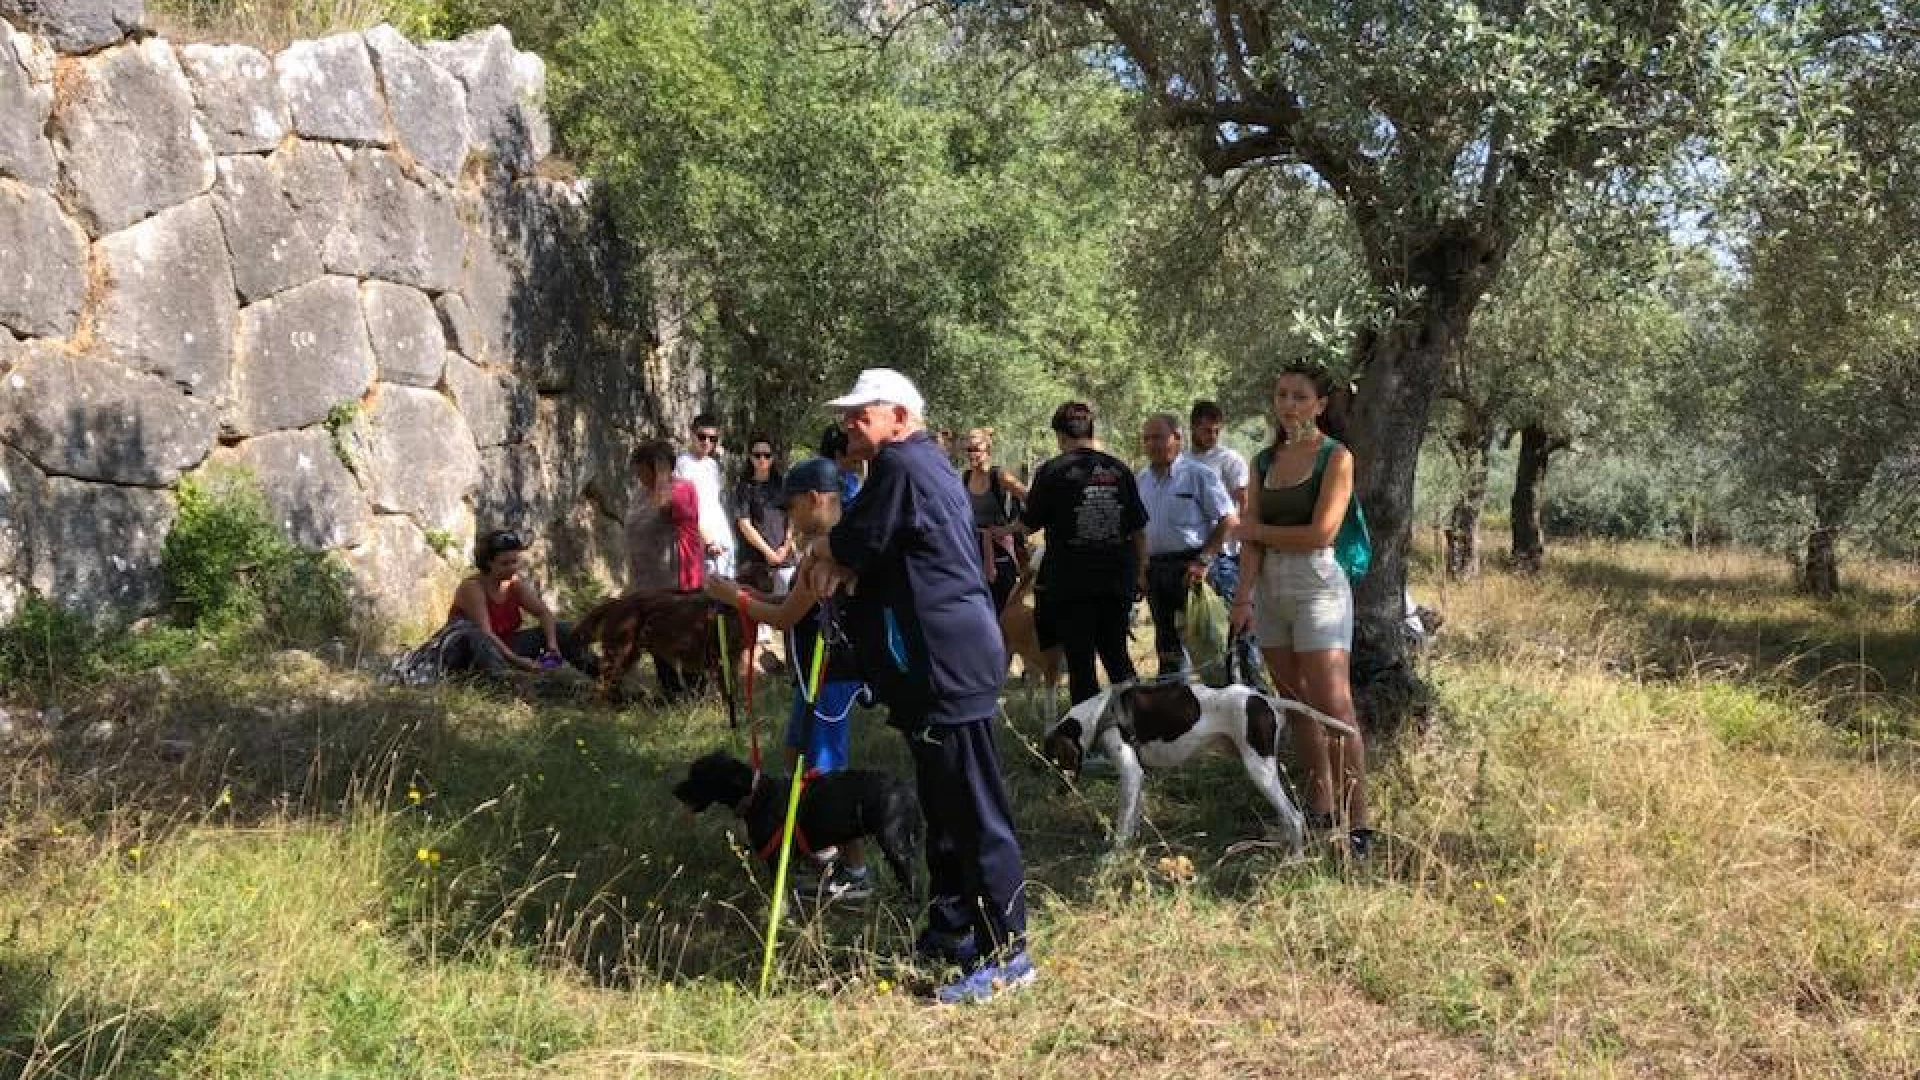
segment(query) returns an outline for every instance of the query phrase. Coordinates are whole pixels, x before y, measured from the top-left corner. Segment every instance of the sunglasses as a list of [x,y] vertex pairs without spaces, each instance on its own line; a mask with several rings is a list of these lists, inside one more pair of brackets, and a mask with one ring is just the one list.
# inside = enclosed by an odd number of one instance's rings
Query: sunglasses
[[699,441],[704,442],[718,442],[720,437],[717,432],[702,432],[695,434],[695,438]]
[[757,460],[770,460],[774,455],[770,452],[755,451],[750,454],[751,458]]

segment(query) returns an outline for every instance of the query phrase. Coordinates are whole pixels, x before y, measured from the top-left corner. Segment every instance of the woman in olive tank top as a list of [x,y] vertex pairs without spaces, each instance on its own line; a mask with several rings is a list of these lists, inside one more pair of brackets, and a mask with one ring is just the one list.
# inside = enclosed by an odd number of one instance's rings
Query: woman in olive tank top
[[[1353,455],[1323,427],[1333,384],[1328,372],[1316,365],[1296,364],[1277,377],[1271,401],[1278,435],[1274,446],[1256,457],[1236,538],[1242,542],[1242,574],[1230,617],[1234,628],[1253,628],[1274,684],[1281,693],[1358,727],[1348,669],[1354,623],[1351,587],[1331,548],[1349,506],[1354,480]],[[1372,841],[1364,789],[1365,751],[1361,737],[1330,737],[1316,720],[1293,712],[1288,719],[1296,753],[1308,771],[1308,822],[1316,830],[1329,831],[1344,811],[1351,852],[1364,856]]]

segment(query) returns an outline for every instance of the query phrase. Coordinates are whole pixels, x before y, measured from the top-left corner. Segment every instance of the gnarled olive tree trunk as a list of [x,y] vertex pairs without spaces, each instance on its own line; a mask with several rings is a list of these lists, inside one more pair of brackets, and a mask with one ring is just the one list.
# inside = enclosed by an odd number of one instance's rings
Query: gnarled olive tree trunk
[[1487,491],[1490,458],[1494,443],[1492,425],[1479,415],[1469,413],[1447,440],[1448,451],[1461,473],[1461,486],[1450,509],[1445,534],[1445,572],[1451,580],[1466,580],[1479,575],[1478,527]]
[[1837,541],[1845,520],[1850,501],[1833,493],[1824,493],[1815,497],[1815,521],[1807,536],[1803,558],[1798,569],[1797,586],[1803,592],[1823,598],[1837,596],[1841,588],[1838,570]]
[[1547,479],[1552,454],[1568,445],[1565,440],[1555,438],[1540,424],[1528,424],[1520,430],[1520,448],[1515,471],[1515,489],[1510,501],[1511,531],[1511,557],[1516,568],[1524,572],[1537,572],[1544,558],[1545,548],[1541,506],[1541,493]]

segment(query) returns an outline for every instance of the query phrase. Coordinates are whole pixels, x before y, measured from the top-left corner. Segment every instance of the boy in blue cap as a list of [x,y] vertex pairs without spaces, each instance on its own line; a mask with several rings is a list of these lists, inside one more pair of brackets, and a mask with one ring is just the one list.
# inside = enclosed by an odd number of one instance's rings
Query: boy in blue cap
[[[795,692],[785,737],[788,767],[804,752],[809,775],[846,769],[849,761],[850,711],[865,689],[855,659],[839,626],[833,600],[816,595],[797,572],[792,590],[782,598],[761,598],[727,578],[710,578],[704,589],[717,601],[737,607],[751,620],[787,631],[789,664],[795,678]],[[807,549],[841,518],[841,471],[832,460],[811,458],[791,468],[783,479],[782,494],[796,547],[803,552],[799,567],[803,572],[813,557]],[[857,900],[871,894],[871,879],[858,841],[844,844],[825,887],[830,897]],[[818,650],[821,674],[816,695],[811,680]]]

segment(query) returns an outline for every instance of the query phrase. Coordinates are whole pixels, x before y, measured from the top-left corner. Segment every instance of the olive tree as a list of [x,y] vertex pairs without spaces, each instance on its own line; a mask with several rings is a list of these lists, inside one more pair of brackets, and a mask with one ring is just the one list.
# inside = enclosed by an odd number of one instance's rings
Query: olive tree
[[1044,0],[993,8],[1056,40],[1088,27],[1093,59],[1140,89],[1161,123],[1189,135],[1198,167],[1217,177],[1251,169],[1293,170],[1330,193],[1343,208],[1378,316],[1362,321],[1350,346],[1360,385],[1351,427],[1361,496],[1375,535],[1375,569],[1358,587],[1359,641],[1356,680],[1384,721],[1395,710],[1386,688],[1409,689],[1398,632],[1417,458],[1449,359],[1468,341],[1473,315],[1529,226],[1571,201],[1642,190],[1688,155],[1763,156],[1773,167],[1809,168],[1827,151],[1817,131],[1824,113],[1809,96],[1799,46],[1804,28],[1793,10],[1757,0],[1572,0],[1566,3],[1366,0]]

